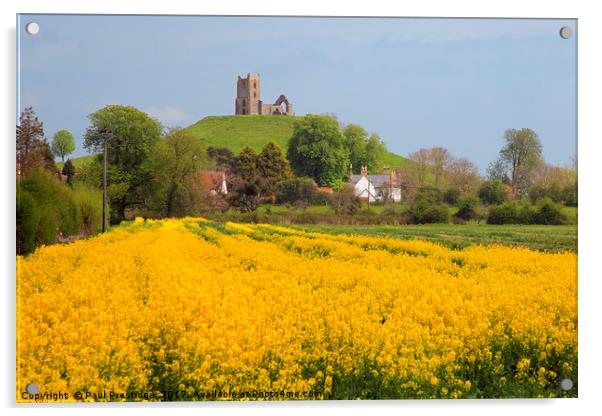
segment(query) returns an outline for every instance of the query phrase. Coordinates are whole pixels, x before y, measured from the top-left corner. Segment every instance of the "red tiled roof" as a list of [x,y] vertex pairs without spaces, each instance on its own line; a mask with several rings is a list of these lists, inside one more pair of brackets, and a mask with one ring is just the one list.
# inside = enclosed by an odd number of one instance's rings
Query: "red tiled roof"
[[317,190],[318,192],[325,193],[333,193],[333,189],[329,187],[318,187]]
[[205,182],[207,187],[211,190],[215,190],[220,191],[222,184],[222,180],[225,180],[225,175],[223,172],[215,171],[204,171],[199,173]]

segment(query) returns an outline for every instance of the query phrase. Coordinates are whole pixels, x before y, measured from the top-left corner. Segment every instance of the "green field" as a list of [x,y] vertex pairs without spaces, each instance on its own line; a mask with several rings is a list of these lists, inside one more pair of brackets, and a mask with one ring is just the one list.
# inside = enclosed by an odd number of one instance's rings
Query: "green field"
[[430,241],[454,248],[461,248],[474,244],[497,244],[513,246],[524,246],[537,250],[555,252],[567,250],[577,252],[577,225],[548,226],[544,225],[498,225],[476,224],[456,225],[450,224],[414,225],[397,226],[393,225],[337,225],[314,224],[310,225],[286,225],[290,227],[306,231],[339,234],[354,234],[405,239],[416,239]]

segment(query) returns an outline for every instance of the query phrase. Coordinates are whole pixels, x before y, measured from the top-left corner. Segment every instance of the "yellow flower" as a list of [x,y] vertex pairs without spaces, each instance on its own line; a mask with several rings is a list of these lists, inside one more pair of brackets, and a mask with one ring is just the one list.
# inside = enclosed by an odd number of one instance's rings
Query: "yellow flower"
[[[17,401],[28,401],[20,396],[28,382],[43,380],[45,391],[163,391],[169,386],[192,392],[220,389],[231,391],[301,391],[322,389],[326,395],[354,390],[350,397],[369,395],[370,386],[358,386],[358,379],[371,378],[383,386],[394,386],[417,397],[463,397],[479,380],[462,380],[468,369],[486,364],[494,380],[504,387],[520,375],[524,388],[547,388],[555,377],[568,375],[577,364],[577,255],[568,252],[551,254],[522,248],[472,246],[459,251],[424,241],[306,232],[283,226],[219,223],[199,218],[148,220],[145,226],[116,227],[108,233],[74,243],[41,247],[32,255],[17,258]],[[516,375],[504,359],[518,342],[526,349],[516,366]],[[561,367],[549,357],[561,356]]]

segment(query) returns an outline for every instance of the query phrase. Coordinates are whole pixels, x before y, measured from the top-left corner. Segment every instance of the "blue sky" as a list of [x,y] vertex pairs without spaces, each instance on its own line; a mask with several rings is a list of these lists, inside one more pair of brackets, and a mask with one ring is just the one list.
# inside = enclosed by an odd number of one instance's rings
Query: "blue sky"
[[[577,29],[575,20],[336,18],[44,15],[21,15],[18,20],[19,110],[31,104],[44,123],[47,138],[60,129],[70,130],[78,140],[77,156],[85,153],[80,140],[88,124],[87,115],[108,104],[132,105],[152,115],[168,126],[187,126],[208,115],[231,115],[234,110],[236,76],[259,72],[262,77],[262,100],[272,102],[283,92],[293,103],[296,115],[332,112],[344,123],[356,123],[381,136],[390,150],[405,156],[421,147],[441,146],[476,163],[483,174],[487,165],[497,156],[505,129],[528,127],[539,133],[547,162],[565,165],[576,152],[576,35],[566,41],[558,35],[562,25]],[[25,33],[25,25],[32,20],[40,24],[40,31],[35,37]]]

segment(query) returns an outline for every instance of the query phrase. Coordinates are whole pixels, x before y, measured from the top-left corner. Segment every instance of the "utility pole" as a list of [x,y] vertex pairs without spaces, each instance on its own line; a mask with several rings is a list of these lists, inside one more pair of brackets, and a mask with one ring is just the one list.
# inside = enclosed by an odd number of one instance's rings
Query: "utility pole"
[[104,161],[103,166],[103,182],[102,219],[102,233],[106,233],[107,223],[106,213],[107,195],[107,165],[108,143],[108,137],[105,137],[104,144],[104,153],[103,157]]

